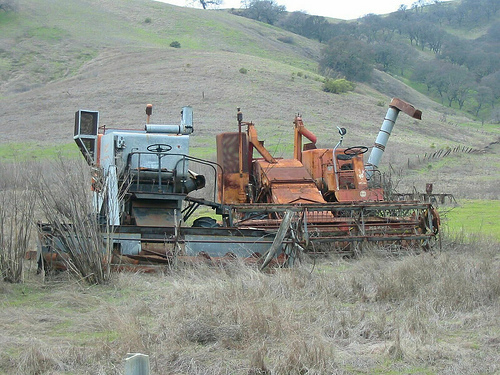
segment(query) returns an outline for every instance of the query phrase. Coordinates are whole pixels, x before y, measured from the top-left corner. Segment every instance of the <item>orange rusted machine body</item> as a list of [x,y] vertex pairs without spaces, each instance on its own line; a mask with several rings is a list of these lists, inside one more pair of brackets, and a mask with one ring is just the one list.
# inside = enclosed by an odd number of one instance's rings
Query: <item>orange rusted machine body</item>
[[[289,159],[272,157],[257,136],[255,125],[251,122],[243,122],[242,113],[238,112],[238,132],[224,133],[217,136],[217,162],[224,172],[218,174],[219,200],[231,210],[230,225],[242,228],[265,228],[269,230],[281,229],[284,214],[287,210],[296,213],[299,229],[294,235],[296,240],[307,247],[313,237],[318,241],[329,243],[329,247],[349,251],[365,242],[382,242],[404,246],[427,246],[438,233],[439,219],[435,210],[429,205],[413,202],[387,201],[384,196],[384,189],[370,181],[376,171],[380,157],[373,151],[367,164],[363,154],[369,150],[366,146],[341,147],[346,130],[338,127],[341,140],[334,148],[316,148],[317,137],[306,128],[300,116],[294,118],[294,148],[293,157]],[[401,110],[419,120],[422,113],[400,99],[393,99],[373,149],[383,151],[398,114]],[[303,145],[304,138],[310,141]]]

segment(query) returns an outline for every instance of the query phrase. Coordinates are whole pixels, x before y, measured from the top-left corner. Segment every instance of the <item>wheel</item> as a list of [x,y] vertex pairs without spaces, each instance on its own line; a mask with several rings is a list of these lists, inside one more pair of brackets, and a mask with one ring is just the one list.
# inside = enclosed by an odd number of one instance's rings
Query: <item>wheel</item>
[[192,227],[207,228],[215,228],[220,226],[215,219],[214,219],[210,217],[200,217],[193,221]]
[[344,150],[344,154],[352,156],[360,155],[365,153],[368,151],[368,147],[364,146],[352,146],[354,147],[350,147]]
[[163,144],[152,144],[147,147],[147,150],[151,152],[160,153],[164,153],[169,151],[173,148],[172,147],[171,145]]

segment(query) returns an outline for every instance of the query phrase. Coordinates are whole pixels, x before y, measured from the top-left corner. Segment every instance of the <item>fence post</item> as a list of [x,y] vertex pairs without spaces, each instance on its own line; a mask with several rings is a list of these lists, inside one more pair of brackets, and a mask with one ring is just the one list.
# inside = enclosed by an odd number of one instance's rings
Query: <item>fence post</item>
[[149,356],[139,353],[128,353],[125,359],[125,375],[149,375],[150,373]]

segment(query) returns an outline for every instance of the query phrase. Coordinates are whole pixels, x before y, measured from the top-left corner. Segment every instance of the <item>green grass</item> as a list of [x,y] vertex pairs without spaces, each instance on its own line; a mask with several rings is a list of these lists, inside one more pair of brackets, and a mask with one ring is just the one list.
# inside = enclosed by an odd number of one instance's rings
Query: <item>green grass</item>
[[11,26],[17,19],[18,21],[18,14],[14,12],[5,12],[1,11],[0,14],[0,28],[6,28]]
[[52,159],[59,156],[71,158],[79,157],[80,152],[74,143],[65,144],[53,146],[40,145],[31,141],[26,143],[11,143],[0,145],[0,162],[4,161],[26,161],[35,160]]
[[[426,368],[414,367],[416,368],[404,368],[404,372],[400,370],[397,365],[402,361],[393,361],[387,360],[378,367],[372,369],[371,373],[374,374],[392,375],[411,374],[426,374],[428,375],[435,374],[435,372]],[[364,374],[364,371],[357,371],[353,373]]]
[[480,121],[478,121],[473,122],[458,123],[457,126],[462,126],[466,128],[471,128],[487,132],[494,134],[500,134],[500,126],[497,124],[490,123],[486,123],[482,124]]
[[479,27],[467,27],[465,26],[461,28],[452,27],[448,26],[443,27],[445,31],[455,36],[465,39],[471,40],[476,39],[486,34],[491,24],[485,24]]
[[499,218],[500,206],[500,201],[490,200],[459,200],[460,205],[447,213],[445,224],[448,228],[450,234],[481,235],[490,236],[495,239],[500,240],[500,222]]
[[67,31],[57,27],[50,27],[43,26],[39,27],[33,28],[28,31],[26,36],[30,38],[35,38],[55,43],[60,41],[65,38],[67,38],[71,35]]
[[[425,175],[432,170],[440,171],[446,168],[452,168],[460,166],[464,161],[461,159],[446,157],[440,157],[442,158],[431,159],[433,158],[427,159],[422,159],[422,164],[417,171],[420,175]],[[427,153],[427,157],[428,156],[441,149],[445,149],[440,147]]]
[[62,336],[67,336],[76,340],[82,343],[82,344],[86,343],[91,344],[97,341],[102,341],[110,343],[120,338],[120,333],[116,331],[110,330],[104,330],[106,331],[88,332],[80,332],[76,333],[72,332],[70,333],[66,332],[62,332]]
[[[16,38],[16,46],[6,51],[0,50],[0,78],[5,80],[18,72],[32,77],[23,81],[27,89],[39,83],[45,83],[72,76],[77,73],[82,64],[96,57],[98,51],[102,48],[126,45],[133,49],[139,46],[169,48],[171,41],[179,41],[182,49],[209,51],[228,51],[265,58],[312,72],[317,69],[317,63],[305,54],[298,55],[295,48],[278,48],[272,43],[284,32],[277,28],[256,23],[250,20],[223,12],[205,11],[172,6],[143,0],[138,0],[109,4],[104,3],[89,7],[75,0],[47,2],[40,0],[19,0],[20,10],[15,14],[0,14],[0,42],[7,38]],[[297,38],[296,47],[310,49],[313,42]],[[136,8],[142,9],[143,13],[137,15]],[[143,22],[149,15],[151,19],[150,23]],[[266,43],[261,39],[267,39],[271,43]]]
[[190,227],[196,219],[203,217],[209,217],[216,220],[216,221],[221,222],[222,220],[222,216],[215,213],[215,212],[212,208],[208,208],[204,207],[197,210],[185,223],[185,225]]
[[13,284],[9,293],[4,293],[0,301],[0,305],[12,307],[29,307],[34,305],[38,306],[47,307],[51,307],[53,304],[47,301],[47,295],[41,290],[36,286],[25,284]]
[[211,146],[191,146],[189,155],[198,158],[211,160],[215,160],[216,156],[216,152],[215,147]]

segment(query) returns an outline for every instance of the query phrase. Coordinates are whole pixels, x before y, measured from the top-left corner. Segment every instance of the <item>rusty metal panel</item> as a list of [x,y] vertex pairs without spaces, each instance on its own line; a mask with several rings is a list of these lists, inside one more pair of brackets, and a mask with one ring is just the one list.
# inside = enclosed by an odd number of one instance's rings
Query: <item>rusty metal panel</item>
[[225,204],[242,203],[246,202],[246,197],[245,190],[249,180],[249,165],[248,161],[249,155],[248,139],[246,133],[241,133],[242,139],[242,175],[240,175],[239,150],[239,139],[240,133],[236,132],[224,133],[217,135],[216,139],[217,147],[217,163],[222,167],[224,174],[218,172],[218,197],[220,202]]
[[284,184],[272,184],[272,193],[273,203],[282,204],[319,203],[326,203],[316,186],[313,182],[306,183]]
[[[230,133],[224,133],[216,135],[217,157],[217,162],[223,169],[226,174],[239,172],[239,132],[232,132]],[[248,158],[248,141],[246,132],[242,132],[243,161],[243,172],[249,172],[249,166],[247,162]]]
[[244,172],[242,176],[238,173],[225,173],[222,181],[221,182],[222,177],[219,173],[219,186],[223,186],[224,190],[224,196],[222,200],[221,192],[219,188],[219,199],[222,203],[227,204],[231,204],[246,203],[246,197],[245,192],[240,188],[244,188],[248,186],[249,178],[249,174]]
[[141,236],[139,233],[124,233],[117,235],[115,235],[113,239],[113,243],[117,243],[120,244],[120,253],[124,255],[138,255],[141,251],[141,244],[140,240]]
[[355,189],[364,190],[368,189],[368,182],[366,176],[363,157],[362,155],[357,155],[359,156],[354,156],[352,159],[352,163],[354,172],[353,175]]
[[348,202],[371,201],[382,201],[384,198],[384,194],[383,189],[379,188],[380,189],[342,189],[335,191],[335,195],[338,202]]
[[310,174],[309,174],[300,161],[293,159],[277,159],[277,163],[271,164],[263,160],[257,160],[256,163],[261,172],[270,183],[277,182],[289,182],[291,183],[296,182],[313,181]]
[[323,178],[323,170],[330,166],[333,173],[332,156],[332,149],[313,149],[303,151],[302,156],[302,162],[305,167],[313,179]]
[[272,194],[272,202],[279,204],[287,204],[292,203],[296,204],[303,203],[326,203],[310,175],[300,161],[293,159],[277,159],[277,163],[271,164],[263,160],[257,160],[255,169],[261,183],[270,187]]
[[[354,155],[349,159],[345,160],[336,158],[337,167],[338,187],[333,162],[333,150],[329,149],[316,149],[303,152],[303,163],[306,168],[325,195],[326,199],[342,202],[375,201],[383,201],[383,189],[369,189],[364,164],[363,155]],[[344,155],[344,148],[336,150],[336,155]]]
[[401,111],[402,111],[411,117],[421,120],[422,116],[422,111],[421,111],[417,109],[412,105],[398,98],[393,98],[390,104],[389,105],[390,107],[394,107]]

